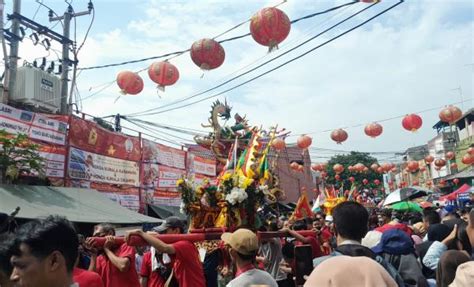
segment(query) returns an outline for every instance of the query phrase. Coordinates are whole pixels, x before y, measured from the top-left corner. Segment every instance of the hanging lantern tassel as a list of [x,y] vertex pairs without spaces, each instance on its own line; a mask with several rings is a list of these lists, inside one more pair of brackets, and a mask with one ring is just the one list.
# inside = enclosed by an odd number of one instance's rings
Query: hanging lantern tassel
[[156,90],[156,92],[157,96],[161,99],[162,97],[160,93],[160,92],[164,92],[165,91],[165,87],[160,85],[157,85]]
[[119,92],[122,93],[114,100],[114,104],[119,100],[121,96],[126,94],[127,93],[123,91]]
[[279,49],[278,44],[278,42],[274,41],[270,41],[269,46],[268,53],[270,53],[274,51]]

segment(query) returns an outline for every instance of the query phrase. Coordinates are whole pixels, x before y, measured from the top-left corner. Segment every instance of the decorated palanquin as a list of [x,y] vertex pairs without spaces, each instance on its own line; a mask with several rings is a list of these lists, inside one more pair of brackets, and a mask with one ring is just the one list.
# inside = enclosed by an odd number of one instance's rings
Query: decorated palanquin
[[193,178],[183,178],[177,181],[178,189],[181,193],[182,203],[182,209],[190,218],[190,229],[215,228],[227,228],[232,229],[242,226],[253,228],[259,228],[261,223],[256,210],[263,205],[275,203],[284,196],[284,192],[279,188],[278,179],[272,172],[274,161],[269,159],[269,152],[273,141],[279,136],[276,127],[266,131],[255,127],[249,128],[245,119],[235,114],[236,124],[231,127],[221,126],[218,122],[218,116],[226,119],[230,118],[230,107],[217,101],[212,107],[209,123],[214,130],[206,139],[200,138],[195,141],[209,148],[223,164],[222,169],[218,178],[217,185],[212,185],[206,180],[201,186],[195,186]]

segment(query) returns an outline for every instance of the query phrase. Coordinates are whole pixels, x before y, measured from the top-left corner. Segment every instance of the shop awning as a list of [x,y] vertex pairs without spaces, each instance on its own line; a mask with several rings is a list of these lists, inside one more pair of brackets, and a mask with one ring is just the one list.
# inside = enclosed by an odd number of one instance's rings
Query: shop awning
[[467,184],[465,184],[463,185],[455,191],[447,195],[440,197],[439,201],[452,200],[456,200],[457,195],[463,193],[469,192],[471,188],[472,187]]
[[151,215],[158,217],[162,219],[166,219],[168,217],[172,216],[176,216],[184,220],[188,219],[187,218],[186,215],[182,214],[180,211],[180,207],[174,206],[157,205],[147,204],[148,210],[148,214]]
[[109,199],[104,195],[93,189],[72,188],[41,186],[0,185],[0,212],[10,214],[16,207],[20,207],[20,211],[16,217],[21,218],[43,218],[49,215],[57,215],[64,216],[73,222],[92,223],[98,223],[105,222],[117,224],[128,224],[157,223],[162,222],[162,220],[140,214],[123,207]]

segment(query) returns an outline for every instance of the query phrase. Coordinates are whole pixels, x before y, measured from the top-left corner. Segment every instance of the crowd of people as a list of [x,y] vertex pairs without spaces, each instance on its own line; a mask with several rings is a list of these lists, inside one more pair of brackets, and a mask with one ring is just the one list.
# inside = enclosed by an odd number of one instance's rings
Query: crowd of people
[[[451,208],[437,208],[424,209],[422,213],[401,213],[386,209],[368,209],[356,202],[344,202],[335,207],[331,215],[315,213],[312,217],[297,221],[283,217],[268,220],[257,230],[242,228],[223,234],[212,250],[206,249],[196,243],[180,239],[172,243],[164,243],[156,234],[173,234],[177,236],[186,232],[186,223],[176,217],[169,217],[160,225],[147,232],[140,229],[127,231],[125,243],[119,244],[116,239],[114,226],[106,223],[97,225],[87,239],[77,233],[72,223],[62,217],[54,216],[30,221],[17,228],[14,233],[0,234],[0,286],[71,287],[115,287],[119,286],[142,287],[178,286],[182,287],[223,286],[422,286],[456,287],[474,286],[474,210],[459,210]],[[132,237],[139,237],[146,243],[147,247],[135,247],[127,244]],[[278,231],[284,237],[267,237],[259,239],[257,231],[264,232]],[[99,248],[95,243],[96,237],[103,237],[105,243]]]

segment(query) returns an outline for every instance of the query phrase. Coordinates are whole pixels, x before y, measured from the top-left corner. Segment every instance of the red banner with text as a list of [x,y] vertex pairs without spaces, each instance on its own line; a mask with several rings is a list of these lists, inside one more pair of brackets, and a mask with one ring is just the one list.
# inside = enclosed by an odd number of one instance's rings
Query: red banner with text
[[140,145],[139,138],[129,136],[104,129],[94,122],[81,119],[76,117],[72,117],[69,135],[70,145],[86,151],[98,154],[121,159],[133,161],[140,161]]

